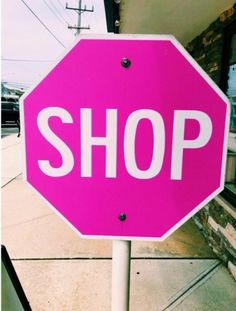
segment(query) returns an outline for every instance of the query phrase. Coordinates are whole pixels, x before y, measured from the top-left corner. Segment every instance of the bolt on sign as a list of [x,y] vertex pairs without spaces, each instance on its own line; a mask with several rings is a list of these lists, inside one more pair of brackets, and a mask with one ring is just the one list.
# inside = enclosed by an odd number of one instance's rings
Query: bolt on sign
[[80,36],[79,40],[34,88],[24,96],[21,105],[22,109],[21,114],[24,131],[25,165],[25,179],[55,210],[83,236],[131,240],[136,238],[162,240],[168,236],[223,189],[229,113],[229,104],[225,96],[177,41],[174,37],[162,35],[151,36],[113,35],[102,36]]

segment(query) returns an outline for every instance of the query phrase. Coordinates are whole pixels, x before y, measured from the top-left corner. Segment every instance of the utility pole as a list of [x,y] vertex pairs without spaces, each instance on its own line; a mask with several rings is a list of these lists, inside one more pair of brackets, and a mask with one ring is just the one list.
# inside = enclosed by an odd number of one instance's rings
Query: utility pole
[[69,29],[75,29],[77,30],[76,35],[79,35],[81,29],[90,29],[90,28],[89,24],[87,27],[81,27],[81,14],[85,12],[94,12],[94,8],[92,5],[92,9],[87,9],[85,4],[84,8],[82,8],[82,0],[79,0],[78,7],[79,8],[72,7],[68,7],[68,5],[66,2],[66,9],[68,9],[76,11],[78,14],[78,19],[77,26],[68,26]]

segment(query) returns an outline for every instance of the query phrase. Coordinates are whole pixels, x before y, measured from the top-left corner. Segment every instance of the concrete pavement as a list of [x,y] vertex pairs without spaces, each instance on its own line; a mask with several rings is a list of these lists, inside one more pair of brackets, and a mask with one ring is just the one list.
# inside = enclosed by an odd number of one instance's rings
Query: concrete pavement
[[1,177],[1,185],[3,186],[20,174],[22,173],[22,162],[21,141],[22,140],[18,139],[17,135],[11,135],[6,137],[1,140],[1,156],[2,162]]
[[[111,290],[111,254],[112,242],[104,240],[83,240],[49,208],[22,180],[21,147],[20,143],[21,139],[14,135],[2,138],[2,243],[6,246],[33,310],[39,311],[50,310],[86,310],[110,310]],[[236,310],[236,284],[229,272],[218,260],[206,244],[191,219],[163,243],[136,241],[132,243],[130,310],[140,311],[189,310],[222,310],[227,311]]]

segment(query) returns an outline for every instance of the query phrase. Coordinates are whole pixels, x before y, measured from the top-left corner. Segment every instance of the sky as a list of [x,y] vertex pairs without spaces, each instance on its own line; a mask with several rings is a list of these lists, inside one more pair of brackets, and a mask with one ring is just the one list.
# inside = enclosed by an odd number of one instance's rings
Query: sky
[[[65,9],[66,1],[69,7],[78,7],[79,0],[1,0],[1,15],[2,19],[1,32],[2,49],[1,50],[1,80],[8,83],[8,85],[20,87],[27,87],[31,86],[42,77],[47,71],[48,67],[55,63],[68,49],[76,39],[75,30],[68,29],[68,24],[76,27],[78,19],[78,14],[76,11]],[[91,9],[94,5],[94,12],[81,13],[82,19],[81,26],[85,27],[90,26],[90,30],[82,30],[81,33],[97,33],[102,34],[107,32],[105,14],[104,4],[103,0],[82,0],[82,8],[86,5],[87,9]],[[37,18],[38,17],[44,25],[43,26]]]

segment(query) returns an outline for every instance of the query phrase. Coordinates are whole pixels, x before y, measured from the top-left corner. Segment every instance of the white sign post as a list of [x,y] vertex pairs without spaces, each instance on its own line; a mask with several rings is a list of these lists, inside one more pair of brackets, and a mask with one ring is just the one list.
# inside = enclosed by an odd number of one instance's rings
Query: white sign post
[[131,241],[121,240],[113,240],[112,264],[112,311],[129,311],[130,283],[130,267],[131,245]]

